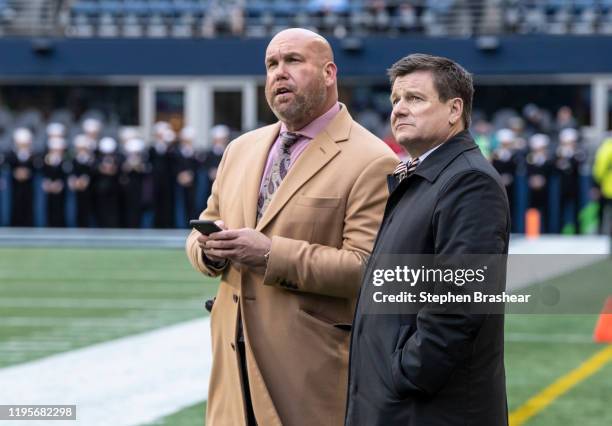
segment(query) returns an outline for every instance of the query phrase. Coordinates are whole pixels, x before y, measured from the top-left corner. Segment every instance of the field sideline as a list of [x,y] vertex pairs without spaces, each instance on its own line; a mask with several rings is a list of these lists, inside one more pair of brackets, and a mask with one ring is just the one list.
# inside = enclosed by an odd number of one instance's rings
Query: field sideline
[[[215,281],[207,281],[191,269],[181,249],[169,250],[12,248],[0,248],[0,368],[7,367],[132,335],[156,330],[206,316],[202,306],[204,300],[215,293]],[[509,409],[513,411],[554,381],[574,369],[603,347],[590,341],[597,315],[516,315],[506,316],[506,360]],[[564,425],[598,426],[612,424],[612,413],[606,400],[612,393],[612,366],[608,363],[593,375],[576,385],[524,424],[545,426]],[[560,288],[612,276],[612,261],[603,261],[547,282]],[[206,403],[202,402],[146,424],[201,425]]]

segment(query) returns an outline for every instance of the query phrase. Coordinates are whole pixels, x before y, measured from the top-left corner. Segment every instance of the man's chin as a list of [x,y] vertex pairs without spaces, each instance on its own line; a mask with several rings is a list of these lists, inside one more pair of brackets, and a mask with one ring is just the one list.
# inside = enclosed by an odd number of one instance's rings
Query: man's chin
[[419,139],[417,139],[416,135],[413,134],[409,132],[402,132],[400,133],[395,135],[395,140],[401,145],[405,147],[413,144]]
[[291,122],[295,121],[298,117],[297,116],[299,115],[297,111],[293,108],[281,108],[275,107],[273,112],[274,112],[278,119],[279,118],[281,121],[286,122]]

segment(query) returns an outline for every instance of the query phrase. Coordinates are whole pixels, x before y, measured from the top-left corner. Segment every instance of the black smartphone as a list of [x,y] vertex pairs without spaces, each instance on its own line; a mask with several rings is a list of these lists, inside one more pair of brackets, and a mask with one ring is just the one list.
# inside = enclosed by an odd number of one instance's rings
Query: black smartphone
[[209,235],[212,233],[222,231],[222,229],[215,224],[214,221],[208,220],[190,220],[189,225],[195,229],[199,232],[204,235]]

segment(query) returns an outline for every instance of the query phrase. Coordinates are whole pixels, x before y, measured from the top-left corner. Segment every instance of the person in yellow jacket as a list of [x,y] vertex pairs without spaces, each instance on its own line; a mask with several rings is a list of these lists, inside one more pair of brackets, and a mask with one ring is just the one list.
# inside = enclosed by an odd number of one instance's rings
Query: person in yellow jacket
[[593,177],[595,181],[599,186],[601,193],[601,200],[600,204],[601,214],[600,231],[607,233],[612,232],[612,138],[607,138],[601,144],[596,153],[593,169]]

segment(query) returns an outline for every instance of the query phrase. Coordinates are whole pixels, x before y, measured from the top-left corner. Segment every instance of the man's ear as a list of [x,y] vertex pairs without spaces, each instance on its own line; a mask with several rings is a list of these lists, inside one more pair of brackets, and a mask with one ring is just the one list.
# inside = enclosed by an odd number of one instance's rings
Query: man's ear
[[325,81],[326,85],[329,86],[336,83],[337,68],[336,64],[332,62],[329,62],[325,64],[323,69],[324,73]]
[[463,100],[460,98],[453,98],[448,101],[450,110],[449,111],[449,123],[451,126],[456,125],[457,121],[461,120],[463,112]]

